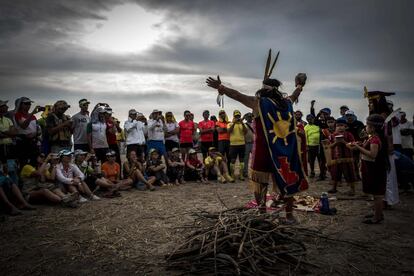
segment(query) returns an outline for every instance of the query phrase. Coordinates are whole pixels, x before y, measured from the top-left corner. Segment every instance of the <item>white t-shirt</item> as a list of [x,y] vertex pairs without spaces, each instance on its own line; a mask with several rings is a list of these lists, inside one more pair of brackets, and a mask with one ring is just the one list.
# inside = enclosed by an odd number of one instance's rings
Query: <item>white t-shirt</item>
[[125,122],[124,127],[126,138],[126,144],[129,145],[135,144],[144,145],[146,141],[145,140],[145,124],[139,121],[129,119]]
[[[176,122],[172,122],[174,123],[166,123],[167,132],[169,132],[174,131],[177,127],[178,129],[178,123]],[[179,141],[178,134],[176,134],[165,138],[165,140],[168,140],[173,141],[178,143]]]
[[106,123],[104,122],[96,122],[98,123],[91,124],[92,132],[91,131],[92,139],[92,148],[108,148],[107,138],[106,135]]
[[73,125],[72,123],[73,132],[73,136],[74,144],[86,144],[88,143],[87,136],[87,124],[90,122],[90,118],[88,114],[83,114],[79,112],[72,117]]
[[149,118],[147,127],[148,129],[148,140],[164,141],[164,125],[162,121],[160,119],[156,121],[152,119],[150,119]]
[[[407,149],[413,149],[413,139],[412,135],[401,135],[401,142],[402,148]],[[413,130],[414,129],[414,125],[413,122],[407,121],[405,123],[401,123],[400,125],[400,129],[402,130],[405,129],[409,129]]]

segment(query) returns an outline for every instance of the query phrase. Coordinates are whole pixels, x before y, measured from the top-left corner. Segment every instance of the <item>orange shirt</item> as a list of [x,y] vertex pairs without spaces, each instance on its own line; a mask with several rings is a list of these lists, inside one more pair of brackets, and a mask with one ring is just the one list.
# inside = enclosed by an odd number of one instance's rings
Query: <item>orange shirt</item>
[[[226,131],[227,132],[218,132],[218,139],[219,141],[224,140],[230,140],[230,134]],[[226,129],[227,130],[227,124],[228,124],[227,122],[223,122],[217,121],[216,124],[217,127]]]
[[110,164],[109,162],[104,162],[102,165],[102,170],[105,174],[105,177],[111,181],[114,182],[118,180],[118,176],[120,175],[120,165],[117,163]]

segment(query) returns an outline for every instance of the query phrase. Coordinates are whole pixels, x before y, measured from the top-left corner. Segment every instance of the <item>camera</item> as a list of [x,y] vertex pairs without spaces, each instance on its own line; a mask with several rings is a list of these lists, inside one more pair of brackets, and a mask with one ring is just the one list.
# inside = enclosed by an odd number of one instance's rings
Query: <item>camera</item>
[[46,109],[46,107],[44,107],[40,106],[39,108],[38,106],[38,111],[40,111],[44,112]]

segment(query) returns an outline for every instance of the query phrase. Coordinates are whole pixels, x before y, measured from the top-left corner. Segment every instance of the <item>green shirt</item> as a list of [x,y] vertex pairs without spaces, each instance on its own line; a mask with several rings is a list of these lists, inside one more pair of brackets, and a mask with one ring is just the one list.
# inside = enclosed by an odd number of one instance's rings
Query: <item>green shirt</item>
[[[13,125],[12,121],[8,118],[4,116],[1,118],[0,119],[0,132],[8,132]],[[12,144],[12,139],[10,138],[0,138],[0,144],[3,145],[8,144]]]
[[320,139],[320,130],[319,126],[315,125],[311,125],[309,124],[304,127],[306,135],[306,141],[308,146],[315,146],[319,145]]

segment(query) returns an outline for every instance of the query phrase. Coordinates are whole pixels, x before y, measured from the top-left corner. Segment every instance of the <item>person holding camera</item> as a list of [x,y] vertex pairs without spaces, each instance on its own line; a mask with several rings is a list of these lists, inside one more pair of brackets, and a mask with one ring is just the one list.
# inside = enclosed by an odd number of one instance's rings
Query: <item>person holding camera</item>
[[245,135],[248,130],[246,126],[242,121],[241,116],[241,112],[238,110],[234,110],[233,114],[234,118],[233,118],[232,122],[227,125],[228,132],[230,136],[230,148],[229,152],[230,164],[230,174],[233,179],[235,178],[234,172],[235,168],[235,163],[238,156],[239,160],[240,168],[239,179],[244,182],[244,177],[242,172],[244,171],[244,165],[245,143]]
[[164,143],[165,136],[164,135],[164,130],[166,130],[165,124],[165,120],[163,116],[161,111],[155,109],[151,114],[147,124],[148,134],[148,138],[147,145],[148,149],[156,149],[160,155],[164,156],[165,160],[167,160],[165,144]]
[[86,99],[81,99],[79,102],[80,111],[72,117],[72,129],[73,133],[74,151],[79,149],[86,152],[90,151],[87,134],[87,126],[90,121],[90,118],[88,109],[90,102]]
[[65,100],[58,100],[54,105],[51,113],[49,113],[46,119],[46,128],[49,138],[50,149],[52,153],[57,153],[63,150],[71,150],[72,144],[71,140],[72,132],[72,125],[73,121],[71,120],[70,116],[65,114],[65,113],[70,107]]
[[32,105],[33,101],[26,97],[20,97],[15,102],[15,109],[12,113],[12,119],[14,122],[15,127],[17,131],[16,142],[16,154],[19,161],[21,167],[28,163],[28,160],[32,160],[36,159],[40,151],[37,138],[39,129],[37,119],[34,115],[42,111],[42,107],[36,106],[30,113],[29,111]]

